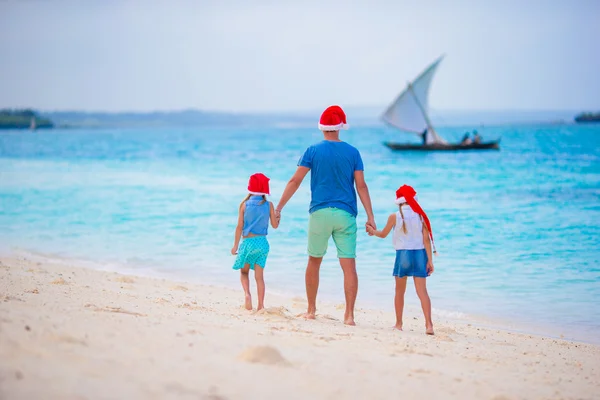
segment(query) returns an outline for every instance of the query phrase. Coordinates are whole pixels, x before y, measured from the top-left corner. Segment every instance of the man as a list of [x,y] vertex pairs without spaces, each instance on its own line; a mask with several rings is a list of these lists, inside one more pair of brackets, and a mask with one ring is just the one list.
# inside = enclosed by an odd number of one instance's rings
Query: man
[[422,135],[422,144],[425,145],[427,144],[427,140],[428,128],[426,128],[421,135]]
[[474,134],[473,143],[477,144],[481,143],[481,137],[477,131],[478,130],[474,130]]
[[339,130],[348,128],[344,111],[338,106],[331,106],[325,110],[321,116],[319,127],[325,137],[323,141],[309,147],[299,161],[297,170],[288,183],[276,208],[277,216],[300,186],[307,173],[311,170],[311,195],[308,242],[308,261],[305,278],[308,306],[305,318],[314,320],[316,312],[316,298],[318,289],[320,265],[327,249],[329,238],[333,237],[339,260],[344,276],[344,288],[346,304],[344,323],[348,325],[354,325],[354,308],[358,287],[358,280],[355,263],[357,228],[356,224],[357,206],[355,186],[368,218],[366,225],[376,229],[368,188],[365,182],[363,165],[359,150],[339,139]]

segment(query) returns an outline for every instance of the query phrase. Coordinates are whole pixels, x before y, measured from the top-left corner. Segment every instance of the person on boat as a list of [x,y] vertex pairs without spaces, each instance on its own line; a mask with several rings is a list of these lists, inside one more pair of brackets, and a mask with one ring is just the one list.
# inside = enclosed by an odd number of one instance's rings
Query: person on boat
[[469,145],[473,142],[472,141],[470,137],[470,133],[468,132],[466,132],[462,139],[461,144],[462,145]]
[[474,130],[474,132],[473,143],[477,144],[481,143],[482,138],[481,137],[478,133],[477,130]]
[[426,128],[421,135],[422,135],[422,142],[423,140],[422,144],[425,145],[427,144],[428,128]]
[[311,200],[309,210],[308,245],[308,260],[305,277],[308,306],[304,318],[315,319],[320,267],[328,246],[329,237],[333,237],[339,261],[344,277],[344,289],[346,304],[344,323],[348,325],[354,325],[354,310],[358,287],[358,278],[356,270],[357,210],[357,191],[367,216],[366,228],[377,229],[367,185],[365,181],[363,162],[359,150],[339,139],[339,129],[347,129],[346,116],[341,107],[333,105],[327,108],[322,114],[318,125],[324,136],[324,140],[307,148],[298,163],[297,170],[287,184],[275,211],[278,216],[287,203],[296,192],[307,174],[311,171]]

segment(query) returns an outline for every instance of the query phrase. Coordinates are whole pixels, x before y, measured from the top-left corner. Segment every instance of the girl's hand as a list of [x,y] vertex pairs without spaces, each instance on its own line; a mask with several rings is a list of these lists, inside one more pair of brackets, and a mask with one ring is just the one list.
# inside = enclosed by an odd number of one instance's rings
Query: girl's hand
[[237,246],[235,246],[231,248],[231,254],[233,255],[237,255]]
[[372,226],[368,225],[366,226],[367,234],[368,232],[369,236],[373,236],[375,234],[375,230]]
[[430,276],[434,271],[434,266],[432,262],[433,261],[428,261],[426,269],[427,271],[427,275]]

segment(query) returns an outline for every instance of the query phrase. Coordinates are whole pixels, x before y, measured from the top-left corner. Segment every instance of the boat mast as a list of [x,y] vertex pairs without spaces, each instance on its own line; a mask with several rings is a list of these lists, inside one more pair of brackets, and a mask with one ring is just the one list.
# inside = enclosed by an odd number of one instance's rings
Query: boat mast
[[413,84],[409,82],[408,84],[408,88],[414,99],[420,110],[421,111],[426,122],[429,130],[430,130],[435,133],[435,131],[428,116],[418,98],[414,92],[412,85]]

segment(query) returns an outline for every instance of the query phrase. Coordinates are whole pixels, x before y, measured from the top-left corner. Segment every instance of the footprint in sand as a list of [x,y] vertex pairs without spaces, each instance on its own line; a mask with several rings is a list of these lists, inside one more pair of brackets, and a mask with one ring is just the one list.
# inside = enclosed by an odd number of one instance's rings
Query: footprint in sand
[[443,327],[436,327],[436,330],[439,332],[447,334],[458,334],[458,333],[455,329],[447,327],[441,326]]
[[120,307],[114,307],[108,306],[102,307],[98,307],[92,304],[89,303],[83,306],[86,308],[90,308],[94,311],[98,312],[102,312],[117,313],[130,315],[135,316],[146,316],[146,314],[139,313],[123,309]]
[[188,288],[184,286],[178,285],[170,287],[171,290],[174,290],[186,292],[188,291]]
[[331,337],[322,336],[318,338],[319,340],[327,342],[335,341],[336,339],[332,337]]
[[197,305],[194,301],[192,304],[188,303],[184,303],[180,305],[178,305],[179,308],[183,308],[191,310],[195,310],[208,311],[209,309],[205,307]]
[[339,321],[340,320],[330,315],[326,314],[323,315],[321,317],[324,319],[335,321]]
[[437,333],[434,337],[437,339],[435,340],[449,342],[454,342],[454,341],[450,336]]
[[65,334],[61,334],[63,335],[56,335],[52,338],[56,341],[71,344],[75,344],[80,345],[86,347],[88,346],[88,344],[85,340],[76,338],[72,336]]
[[58,285],[68,285],[68,282],[66,281],[61,277],[58,278],[50,282],[51,284]]
[[126,276],[120,276],[114,279],[115,282],[127,283],[130,284],[135,283],[135,281],[132,277]]
[[286,361],[277,349],[273,347],[269,346],[258,346],[256,347],[251,347],[242,352],[238,357],[239,360],[251,363],[257,363],[271,365],[291,365],[287,360]]
[[260,310],[253,313],[255,315],[260,315],[264,316],[268,319],[278,318],[288,320],[293,317],[289,314],[289,310],[282,306],[283,307],[275,307],[265,308]]
[[417,374],[430,374],[431,372],[431,371],[423,369],[414,369],[410,371]]

